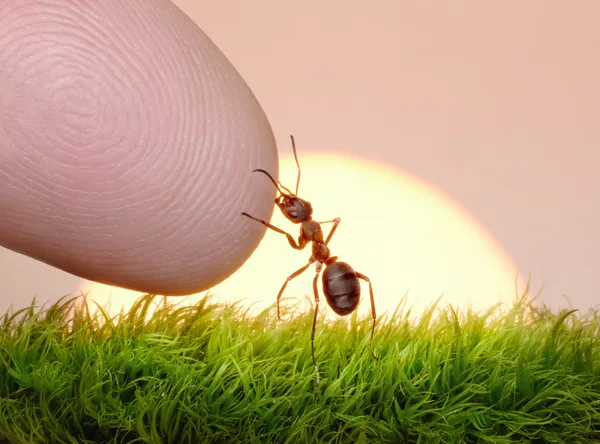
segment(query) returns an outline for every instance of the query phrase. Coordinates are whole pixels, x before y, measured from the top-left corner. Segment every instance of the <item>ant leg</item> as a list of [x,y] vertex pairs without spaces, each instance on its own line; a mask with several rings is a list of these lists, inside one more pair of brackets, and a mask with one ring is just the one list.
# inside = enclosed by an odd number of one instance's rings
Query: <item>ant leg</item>
[[293,273],[289,276],[287,278],[280,290],[277,297],[277,310],[278,318],[281,322],[280,309],[280,299],[289,281],[295,278],[301,274],[308,269],[311,264],[315,261],[311,258],[312,259],[308,261],[310,262]]
[[369,283],[370,297],[372,317],[373,322],[371,332],[371,353],[374,359],[378,361],[378,359],[374,352],[373,347],[373,342],[374,332],[376,321],[376,311],[373,291],[372,284],[368,277],[356,271],[356,276],[364,280]]
[[321,383],[320,382],[320,377],[318,367],[316,362],[314,346],[314,341],[317,321],[319,308],[319,299],[318,286],[317,282],[321,269],[320,263],[316,274],[313,280],[313,288],[315,300],[315,309],[313,318],[311,338],[311,349],[313,362],[316,374],[317,384]]
[[272,225],[263,220],[257,218],[252,216],[245,212],[241,213],[241,214],[253,220],[258,222],[271,229],[279,233],[284,234],[287,238],[289,243],[294,249],[301,250],[306,246],[306,241],[301,235],[299,238],[297,244],[292,235],[279,228]]
[[329,222],[333,222],[334,224],[325,241],[325,244],[328,244],[331,239],[341,220],[339,217],[338,217],[333,220],[324,222],[325,223]]
[[321,224],[332,223],[336,222],[338,218],[334,219],[325,221],[320,221],[317,223]]

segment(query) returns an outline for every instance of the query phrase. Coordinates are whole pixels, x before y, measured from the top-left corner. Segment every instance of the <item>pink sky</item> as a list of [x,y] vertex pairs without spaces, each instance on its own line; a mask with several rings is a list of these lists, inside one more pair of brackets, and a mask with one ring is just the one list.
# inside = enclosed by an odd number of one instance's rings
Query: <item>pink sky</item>
[[[600,28],[597,24],[599,1],[555,1],[503,2],[457,1],[450,2],[348,1],[265,2],[177,0],[177,4],[215,41],[245,78],[266,111],[282,151],[288,149],[288,135],[293,132],[305,150],[329,149],[369,158],[401,168],[442,188],[473,214],[504,247],[524,273],[531,272],[534,289],[545,283],[542,301],[555,306],[566,306],[563,294],[569,297],[575,307],[586,308],[599,302],[596,273],[600,268],[600,175],[595,173],[600,163]],[[0,259],[9,294],[46,297],[73,290],[78,279],[2,249]],[[40,289],[31,275],[56,285]]]
[[600,268],[600,134],[600,28],[596,19],[600,16],[600,3],[593,1],[566,2],[562,1],[496,2],[465,1],[443,2],[353,1],[257,2],[176,1],[221,48],[249,83],[268,115],[282,151],[289,133],[295,134],[306,150],[329,148],[382,161],[408,171],[444,189],[470,211],[495,236],[525,273],[531,273],[536,290],[544,282],[543,301],[564,306],[566,294],[577,308],[600,303],[596,273]]

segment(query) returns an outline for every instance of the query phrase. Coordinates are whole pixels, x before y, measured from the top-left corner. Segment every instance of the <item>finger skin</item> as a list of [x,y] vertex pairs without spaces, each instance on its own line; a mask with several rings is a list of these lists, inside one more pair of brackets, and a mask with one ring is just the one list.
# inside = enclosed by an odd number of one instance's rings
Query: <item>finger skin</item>
[[266,232],[264,227],[241,216],[242,210],[269,221],[273,210],[274,186],[250,170],[263,167],[277,176],[278,164],[275,141],[267,118],[251,91],[215,44],[184,14],[167,0],[145,0],[105,2],[13,0],[0,4],[0,245],[90,280],[155,294],[184,295],[206,290],[232,274],[250,256]]

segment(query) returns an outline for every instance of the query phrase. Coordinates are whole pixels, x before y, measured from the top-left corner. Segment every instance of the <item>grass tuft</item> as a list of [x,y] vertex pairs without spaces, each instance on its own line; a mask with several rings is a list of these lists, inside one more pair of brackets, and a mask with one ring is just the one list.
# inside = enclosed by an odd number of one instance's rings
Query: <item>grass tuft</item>
[[375,349],[380,361],[374,361],[369,352],[370,320],[351,316],[350,321],[320,322],[316,339],[316,353],[322,380],[317,386],[310,353],[311,312],[295,315],[279,324],[273,307],[252,318],[238,306],[213,305],[208,297],[189,307],[166,304],[161,298],[148,295],[141,297],[130,311],[111,318],[102,308],[92,313],[79,298],[64,298],[47,308],[32,306],[14,313],[9,312],[0,319],[0,437],[12,443],[234,443],[363,442],[428,443],[591,442],[600,440],[600,318],[594,310],[583,316],[575,310],[554,313],[522,299],[504,314],[497,307],[484,314],[433,307],[416,322],[409,321],[409,311],[400,309],[376,326]]

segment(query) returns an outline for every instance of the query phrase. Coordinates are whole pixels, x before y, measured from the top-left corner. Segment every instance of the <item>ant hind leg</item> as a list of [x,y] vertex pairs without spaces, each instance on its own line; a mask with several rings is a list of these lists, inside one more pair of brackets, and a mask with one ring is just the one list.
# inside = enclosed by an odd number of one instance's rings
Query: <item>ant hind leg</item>
[[361,279],[365,281],[369,284],[370,296],[371,307],[372,319],[372,325],[370,342],[371,342],[370,348],[372,356],[375,360],[379,360],[378,359],[374,352],[373,345],[374,332],[376,323],[376,311],[373,291],[372,284],[369,278],[365,275],[356,271],[356,276]]

